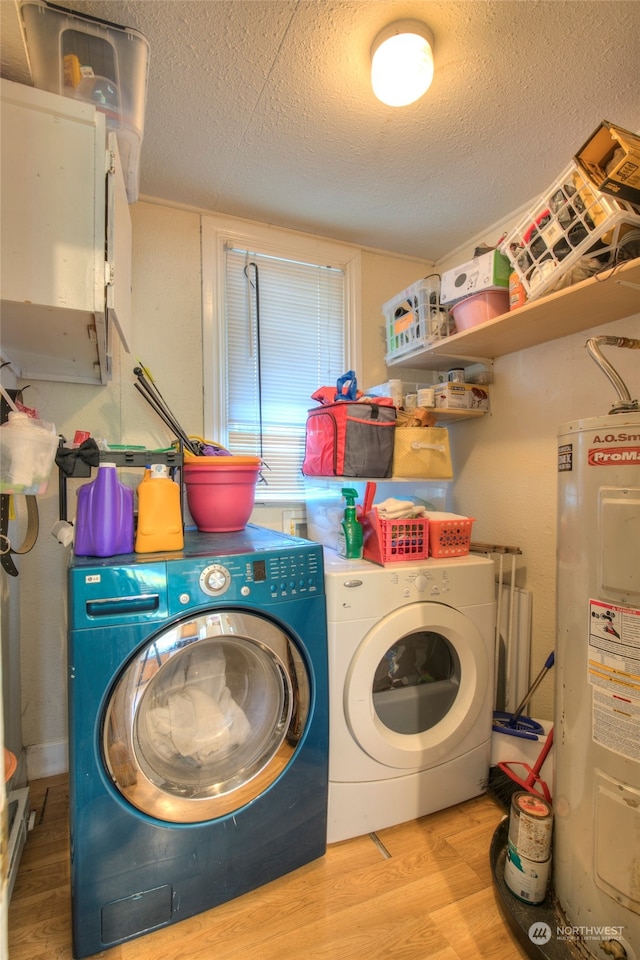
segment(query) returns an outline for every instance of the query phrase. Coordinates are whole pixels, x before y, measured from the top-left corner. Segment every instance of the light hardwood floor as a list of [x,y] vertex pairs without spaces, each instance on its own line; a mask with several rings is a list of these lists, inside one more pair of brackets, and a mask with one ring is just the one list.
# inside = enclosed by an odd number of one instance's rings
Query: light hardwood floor
[[[110,960],[525,960],[526,956],[502,917],[493,889],[489,855],[490,841],[504,811],[490,798],[485,796],[412,822],[378,832],[382,850],[369,835],[329,846],[326,856],[244,896],[192,918],[95,955]],[[27,840],[9,910],[9,960],[71,960],[67,776],[60,776],[32,782],[30,799],[36,823]]]

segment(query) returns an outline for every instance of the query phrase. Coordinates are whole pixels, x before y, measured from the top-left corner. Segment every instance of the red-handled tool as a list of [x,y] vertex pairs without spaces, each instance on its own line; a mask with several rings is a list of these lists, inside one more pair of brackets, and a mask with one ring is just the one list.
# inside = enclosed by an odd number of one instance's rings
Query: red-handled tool
[[[552,727],[533,767],[523,762],[518,761],[506,762],[500,762],[496,765],[502,773],[522,789],[534,794],[541,794],[550,804],[552,800],[547,783],[540,778],[540,773],[546,759],[553,745],[554,731]],[[521,769],[521,773],[516,772],[516,768]]]
[[373,503],[377,487],[375,482],[368,481],[366,485],[364,498],[363,513],[366,517],[369,514],[373,506]]

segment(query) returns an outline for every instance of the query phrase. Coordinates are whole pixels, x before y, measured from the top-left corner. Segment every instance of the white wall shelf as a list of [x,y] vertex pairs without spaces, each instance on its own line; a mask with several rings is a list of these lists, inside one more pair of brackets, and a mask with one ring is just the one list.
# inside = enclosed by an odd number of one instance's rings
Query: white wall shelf
[[440,369],[450,360],[460,360],[466,364],[499,357],[620,319],[640,312],[640,257],[593,277],[530,302],[519,308],[427,347],[422,351],[389,364],[390,369],[405,367],[416,369]]
[[457,421],[465,419],[481,417],[489,411],[483,410],[453,410],[430,408],[429,412],[433,413],[436,418],[438,423],[450,421]]

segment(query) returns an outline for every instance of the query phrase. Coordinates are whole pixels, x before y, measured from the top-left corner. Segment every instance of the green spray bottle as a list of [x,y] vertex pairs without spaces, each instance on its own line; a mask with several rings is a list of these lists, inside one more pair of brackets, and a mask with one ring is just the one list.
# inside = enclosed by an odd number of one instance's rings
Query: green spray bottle
[[344,513],[344,518],[341,524],[341,529],[338,535],[337,548],[338,555],[347,559],[361,559],[363,552],[363,528],[357,517],[355,503],[357,496],[357,491],[351,488],[342,488],[342,494],[347,503]]

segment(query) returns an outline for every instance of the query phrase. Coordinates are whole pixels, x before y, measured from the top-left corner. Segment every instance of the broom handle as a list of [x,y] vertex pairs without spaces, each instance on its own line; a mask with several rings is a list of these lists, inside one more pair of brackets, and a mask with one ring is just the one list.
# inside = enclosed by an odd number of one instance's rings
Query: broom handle
[[[497,709],[497,700],[499,676],[499,669],[501,650],[501,637],[503,578],[504,556],[501,552],[499,555],[499,567],[497,596],[496,617],[495,650],[494,655],[495,660],[494,669],[495,676],[494,683],[494,708]],[[508,674],[507,669],[509,652],[506,648],[506,641],[505,644],[505,667],[504,671],[505,683],[505,709],[507,709],[506,699],[508,692],[507,688],[508,684]]]
[[509,726],[513,726],[517,723],[525,708],[530,701],[547,672],[554,665],[554,651],[552,651],[532,685],[526,693],[524,698],[518,706],[512,718],[509,722]]
[[532,772],[536,778],[539,777],[540,772],[553,744],[554,736],[554,728],[552,727],[547,737],[547,739],[532,769]]

